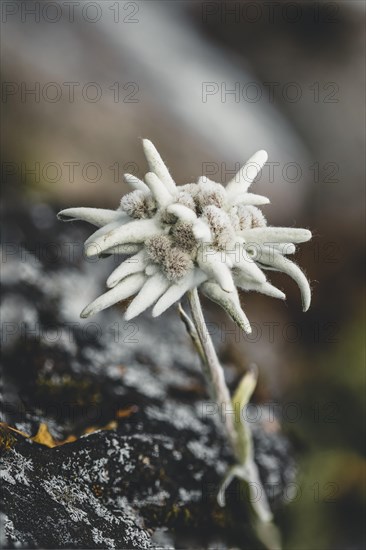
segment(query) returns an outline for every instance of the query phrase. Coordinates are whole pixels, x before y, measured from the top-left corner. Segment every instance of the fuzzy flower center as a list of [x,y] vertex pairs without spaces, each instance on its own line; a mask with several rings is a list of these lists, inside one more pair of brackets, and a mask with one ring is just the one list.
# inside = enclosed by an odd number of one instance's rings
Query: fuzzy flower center
[[[241,230],[266,226],[266,221],[261,211],[254,206],[248,205],[233,206],[227,213],[224,209],[225,205],[225,193],[221,185],[208,181],[202,181],[198,184],[187,184],[178,189],[175,199],[175,203],[184,206],[193,212],[195,219],[203,221],[209,230],[211,236],[210,249],[218,251],[230,250],[235,242],[236,233]],[[201,240],[196,238],[193,229],[193,223],[180,220],[166,208],[161,210],[159,216],[162,233],[150,237],[145,243],[147,253],[152,263],[158,266],[168,279],[173,282],[177,282],[195,267],[198,253],[203,244]],[[136,190],[124,196],[121,202],[121,209],[134,219],[144,219],[154,217],[157,211],[156,203],[150,194],[142,191]]]

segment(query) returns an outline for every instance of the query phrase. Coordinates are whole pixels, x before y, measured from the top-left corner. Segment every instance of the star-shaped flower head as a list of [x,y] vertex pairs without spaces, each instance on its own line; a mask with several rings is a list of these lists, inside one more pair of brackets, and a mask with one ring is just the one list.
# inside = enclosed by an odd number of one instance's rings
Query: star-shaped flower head
[[125,174],[125,180],[134,190],[124,196],[117,210],[89,208],[72,208],[61,211],[57,216],[62,220],[82,219],[100,228],[85,243],[86,256],[129,255],[112,273],[107,281],[108,291],[85,308],[80,316],[87,317],[130,297],[135,296],[125,312],[125,319],[130,320],[152,305],[152,316],[158,316],[181,299],[186,292],[196,287],[206,296],[223,307],[236,324],[247,332],[251,331],[249,322],[241,307],[237,289],[257,291],[276,298],[285,299],[283,292],[268,282],[264,270],[282,271],[294,279],[300,288],[304,311],[309,308],[311,297],[309,283],[300,268],[286,256],[295,252],[295,244],[307,241],[312,237],[308,229],[268,227],[264,216],[258,207],[270,203],[266,197],[248,192],[249,187],[268,159],[265,151],[257,152],[225,187],[205,177],[199,178],[198,182],[177,186],[153,144],[148,140],[143,140],[143,147],[150,171],[146,174],[143,181],[133,175]]

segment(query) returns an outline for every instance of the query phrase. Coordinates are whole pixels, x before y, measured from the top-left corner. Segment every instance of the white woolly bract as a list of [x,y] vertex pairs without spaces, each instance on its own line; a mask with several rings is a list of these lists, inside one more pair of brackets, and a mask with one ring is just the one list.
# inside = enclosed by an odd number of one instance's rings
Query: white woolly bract
[[165,164],[153,144],[148,140],[143,140],[143,146],[149,169],[143,180],[125,173],[125,180],[134,190],[122,198],[120,207],[116,210],[88,208],[72,208],[59,212],[59,219],[67,221],[75,219],[89,222],[100,228],[84,243],[87,256],[118,254],[134,255],[127,259],[121,258],[121,263],[108,278],[107,286],[111,289],[86,307],[81,315],[86,317],[128,298],[135,296],[126,311],[125,318],[131,319],[153,305],[153,316],[159,315],[182,298],[187,291],[197,287],[209,298],[220,305],[241,329],[250,332],[250,324],[241,307],[237,288],[249,291],[256,291],[280,299],[285,299],[284,293],[266,280],[265,270],[282,271],[294,279],[300,287],[304,311],[310,306],[311,293],[308,281],[298,266],[288,259],[287,255],[295,253],[295,244],[309,240],[312,234],[306,229],[269,227],[263,214],[258,206],[268,204],[267,197],[247,192],[268,158],[265,150],[254,154],[226,187],[203,176],[195,183],[190,183],[177,187]]

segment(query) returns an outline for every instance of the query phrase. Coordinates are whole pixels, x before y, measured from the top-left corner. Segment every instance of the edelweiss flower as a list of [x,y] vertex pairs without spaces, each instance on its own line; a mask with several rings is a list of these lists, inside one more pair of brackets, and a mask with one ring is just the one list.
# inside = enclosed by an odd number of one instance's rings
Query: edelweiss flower
[[134,190],[124,196],[118,209],[72,208],[61,211],[57,216],[62,220],[77,219],[87,221],[100,228],[85,242],[86,256],[118,254],[132,255],[115,269],[106,282],[110,290],[98,298],[83,310],[81,317],[87,317],[116,303],[136,295],[125,312],[125,319],[130,320],[153,305],[152,316],[158,316],[175,303],[188,291],[196,287],[206,296],[221,305],[235,322],[246,332],[251,331],[249,322],[241,307],[237,288],[256,291],[285,300],[283,292],[269,283],[263,270],[272,270],[285,272],[296,281],[301,291],[304,311],[310,307],[311,292],[307,279],[298,266],[285,256],[295,253],[295,243],[307,242],[311,237],[310,230],[294,228],[268,227],[264,216],[257,207],[269,203],[268,198],[247,192],[249,187],[268,159],[265,151],[258,151],[225,187],[204,177],[200,177],[197,184],[191,183],[177,187],[154,145],[148,140],[143,140],[144,151],[150,168],[143,181],[127,173],[124,179]]

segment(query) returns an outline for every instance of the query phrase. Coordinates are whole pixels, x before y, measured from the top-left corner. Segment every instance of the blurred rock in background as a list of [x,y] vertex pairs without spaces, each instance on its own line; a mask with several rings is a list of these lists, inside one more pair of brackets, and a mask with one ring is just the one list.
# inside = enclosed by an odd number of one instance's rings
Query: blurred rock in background
[[[106,273],[112,262],[83,262],[82,247],[73,247],[73,254],[37,259],[32,253],[45,235],[64,250],[67,243],[75,243],[86,234],[71,223],[60,232],[55,213],[47,230],[37,227],[28,211],[17,209],[6,216],[5,228],[19,248],[8,255],[3,271],[3,297],[1,305],[3,354],[1,365],[4,387],[0,428],[0,459],[3,500],[0,516],[4,524],[2,547],[41,548],[145,548],[158,547],[163,533],[171,548],[219,544],[223,550],[235,544],[244,550],[256,544],[253,521],[247,507],[244,489],[234,482],[227,492],[227,508],[220,508],[216,499],[219,487],[233,459],[220,427],[220,416],[209,399],[197,355],[175,308],[152,324],[149,316],[142,316],[132,322],[123,322],[123,304],[92,320],[79,318],[81,304],[90,301],[101,292]],[[295,481],[296,470],[291,444],[281,431],[278,421],[263,407],[259,405],[251,423],[254,438],[255,458],[274,513],[286,503],[285,493]],[[227,371],[228,382],[234,390],[244,372],[229,363]],[[14,221],[27,231],[27,251],[13,233]]]

